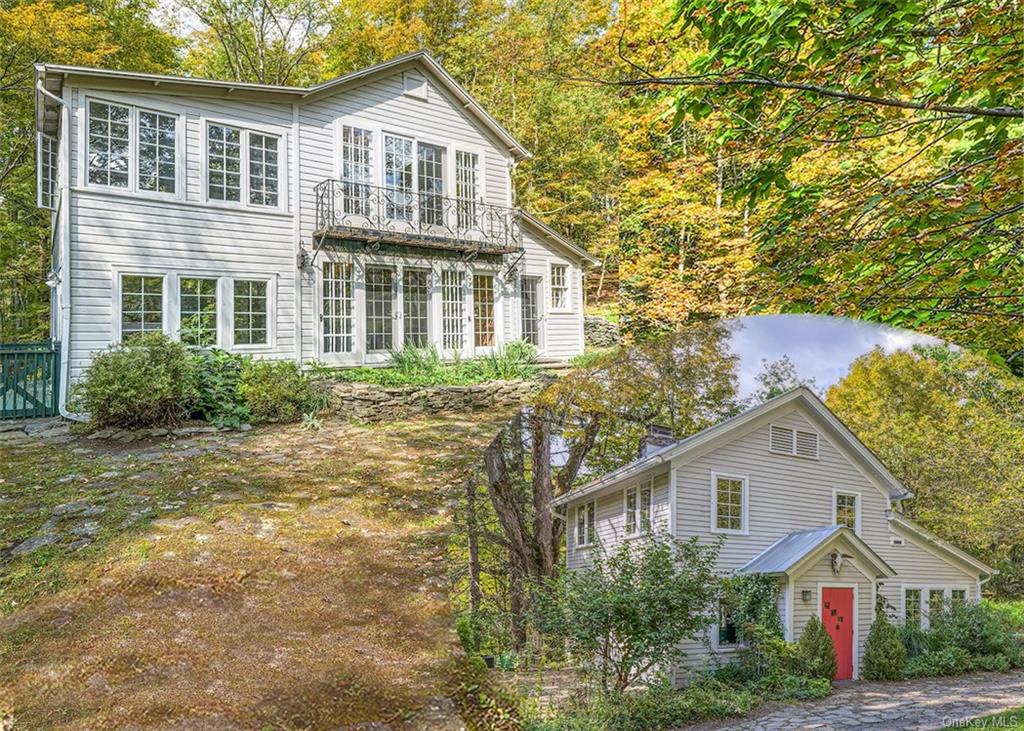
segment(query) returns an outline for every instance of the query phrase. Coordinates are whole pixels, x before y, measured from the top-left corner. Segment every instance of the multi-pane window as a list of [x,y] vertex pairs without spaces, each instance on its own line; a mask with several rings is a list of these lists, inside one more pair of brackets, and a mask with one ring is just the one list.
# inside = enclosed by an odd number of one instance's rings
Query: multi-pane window
[[43,208],[54,209],[56,205],[57,157],[58,144],[55,138],[46,135],[40,134],[38,138],[37,154],[38,184],[38,206]]
[[264,345],[268,343],[268,311],[267,282],[262,280],[235,280],[233,284],[233,300],[234,312],[233,319],[234,345]]
[[551,281],[551,305],[553,309],[567,309],[569,305],[569,297],[567,273],[567,266],[560,264],[552,264],[550,269]]
[[714,485],[715,521],[715,529],[722,531],[734,531],[738,532],[744,530],[744,500],[745,482],[743,478],[716,476]]
[[213,278],[180,278],[179,283],[180,334],[183,343],[200,347],[211,347],[217,344],[217,280]]
[[921,622],[921,589],[906,588],[904,592],[904,618],[906,625],[914,627],[919,627]]
[[428,225],[444,225],[445,221],[444,200],[444,181],[445,151],[444,147],[420,142],[417,146],[419,209],[420,223]]
[[625,491],[625,534],[630,535],[650,531],[652,523],[652,485],[649,481],[640,485],[629,488]]
[[857,494],[836,493],[835,498],[835,524],[844,526],[856,532],[858,527],[857,524]]
[[458,223],[458,229],[464,231],[476,227],[476,213],[477,199],[479,195],[478,176],[478,154],[456,150],[455,157],[455,195],[457,199]]
[[393,295],[394,271],[389,267],[367,267],[365,288],[366,308],[366,339],[368,351],[383,351],[393,347],[393,318],[394,306]]
[[129,152],[130,146],[131,107],[95,101],[89,101],[88,106],[88,183],[123,188],[129,188],[130,174]]
[[941,613],[945,596],[945,589],[930,589],[928,595],[928,609],[929,615],[933,617],[937,614]]
[[249,203],[256,205],[277,207],[278,203],[278,137],[249,132]]
[[962,603],[966,602],[967,594],[965,589],[951,589],[951,601],[955,603]]
[[145,332],[161,331],[163,327],[163,276],[122,275],[121,280],[121,337],[123,342],[128,342],[139,334]]
[[404,345],[419,348],[428,346],[429,338],[428,323],[429,301],[429,270],[405,268],[403,272],[403,315]]
[[521,292],[521,337],[523,341],[539,347],[540,345],[539,310],[539,279],[532,277],[523,277],[520,284]]
[[595,538],[596,516],[596,501],[590,501],[577,506],[576,509],[575,542],[577,547],[588,546],[594,542]]
[[371,215],[371,188],[373,181],[372,155],[373,151],[373,131],[345,125],[342,131],[342,171],[343,209],[345,213],[366,216]]
[[724,603],[720,603],[719,607],[718,628],[718,646],[735,645],[738,641],[738,634],[732,611]]
[[388,218],[411,221],[413,217],[414,163],[413,152],[413,140],[389,135],[384,135],[384,182],[386,201],[386,214]]
[[495,345],[495,338],[494,277],[489,274],[473,274],[473,281],[474,343],[475,347],[486,347]]
[[143,190],[174,194],[176,189],[176,132],[177,120],[175,116],[142,110],[138,111],[138,189]]
[[323,347],[325,353],[353,353],[354,340],[353,335],[353,269],[352,264],[325,260],[322,267]]
[[465,294],[463,272],[456,270],[445,270],[441,272],[442,316],[442,345],[444,349],[455,350],[461,350],[464,346]]
[[241,202],[241,129],[210,123],[207,128],[207,181],[208,197],[213,200]]

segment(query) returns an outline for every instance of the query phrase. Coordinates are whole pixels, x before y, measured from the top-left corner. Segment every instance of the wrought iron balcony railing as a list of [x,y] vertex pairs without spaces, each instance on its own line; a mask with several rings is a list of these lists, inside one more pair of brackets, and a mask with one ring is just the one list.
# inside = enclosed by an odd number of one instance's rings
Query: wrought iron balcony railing
[[474,200],[450,197],[434,193],[419,192],[330,179],[318,184],[315,189],[317,234],[430,247],[489,253],[512,253],[521,250],[522,242],[518,210]]

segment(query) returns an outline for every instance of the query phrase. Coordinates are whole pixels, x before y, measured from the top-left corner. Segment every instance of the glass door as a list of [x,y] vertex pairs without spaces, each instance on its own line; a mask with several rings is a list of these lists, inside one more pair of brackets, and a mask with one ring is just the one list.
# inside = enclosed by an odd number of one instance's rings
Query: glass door
[[539,349],[541,347],[540,336],[539,285],[540,279],[536,277],[524,277],[520,279],[521,295],[521,339],[525,342],[532,344]]

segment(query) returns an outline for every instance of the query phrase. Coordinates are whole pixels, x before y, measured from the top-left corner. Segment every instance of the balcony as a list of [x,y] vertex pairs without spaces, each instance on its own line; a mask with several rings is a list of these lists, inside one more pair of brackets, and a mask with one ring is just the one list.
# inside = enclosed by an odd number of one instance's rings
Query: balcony
[[370,243],[385,243],[486,254],[506,254],[521,251],[522,243],[518,210],[474,200],[450,197],[437,194],[381,187],[360,183],[328,179],[315,186],[317,237],[354,239]]

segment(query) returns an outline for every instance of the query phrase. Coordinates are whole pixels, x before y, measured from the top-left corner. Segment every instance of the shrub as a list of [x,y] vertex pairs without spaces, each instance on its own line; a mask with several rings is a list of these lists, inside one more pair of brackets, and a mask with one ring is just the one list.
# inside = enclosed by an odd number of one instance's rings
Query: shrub
[[251,418],[250,410],[239,389],[242,373],[249,359],[239,355],[231,354],[219,349],[213,349],[206,351],[197,351],[193,355],[198,395],[195,411],[206,421],[217,426],[237,428]]
[[238,391],[256,422],[286,422],[298,420],[306,413],[317,408],[318,396],[310,378],[301,372],[293,361],[248,360],[245,364],[240,377]]
[[161,333],[146,333],[135,337],[127,344],[116,345],[96,356],[86,371],[83,380],[74,388],[74,395],[82,409],[89,413],[93,424],[99,427],[131,428],[173,423],[189,417],[197,401],[196,376],[193,362],[185,346]]
[[774,673],[763,678],[757,683],[756,688],[767,700],[785,701],[809,699],[818,699],[826,697],[831,693],[832,688],[831,681],[820,678],[811,678],[796,674],[786,674]]
[[538,371],[536,363],[537,354],[534,345],[519,341],[514,341],[505,345],[494,353],[486,355],[467,364],[472,374],[481,381],[498,380],[527,380],[536,376]]
[[971,658],[971,665],[973,670],[1001,672],[1006,672],[1011,669],[1012,665],[1011,659],[1007,655],[997,654],[990,654],[986,655],[978,655]]
[[836,657],[832,640],[825,628],[817,616],[812,616],[805,627],[797,643],[797,651],[803,670],[801,674],[807,677],[824,679],[830,682],[835,676],[837,669]]
[[929,641],[925,632],[918,627],[902,624],[898,630],[899,637],[906,650],[907,659],[911,659],[924,654],[929,651]]
[[906,650],[894,625],[889,621],[884,612],[877,612],[875,620],[868,634],[863,661],[862,677],[867,680],[882,681],[898,680],[901,676],[906,658]]
[[911,678],[954,675],[966,672],[973,668],[970,656],[963,648],[952,647],[919,655],[908,660],[904,667],[903,677]]
[[987,603],[953,602],[946,603],[940,611],[933,613],[930,619],[930,628],[925,635],[930,649],[935,650],[958,647],[973,655],[1001,654],[1010,657],[1017,655],[1019,649],[1012,626],[1004,615]]

